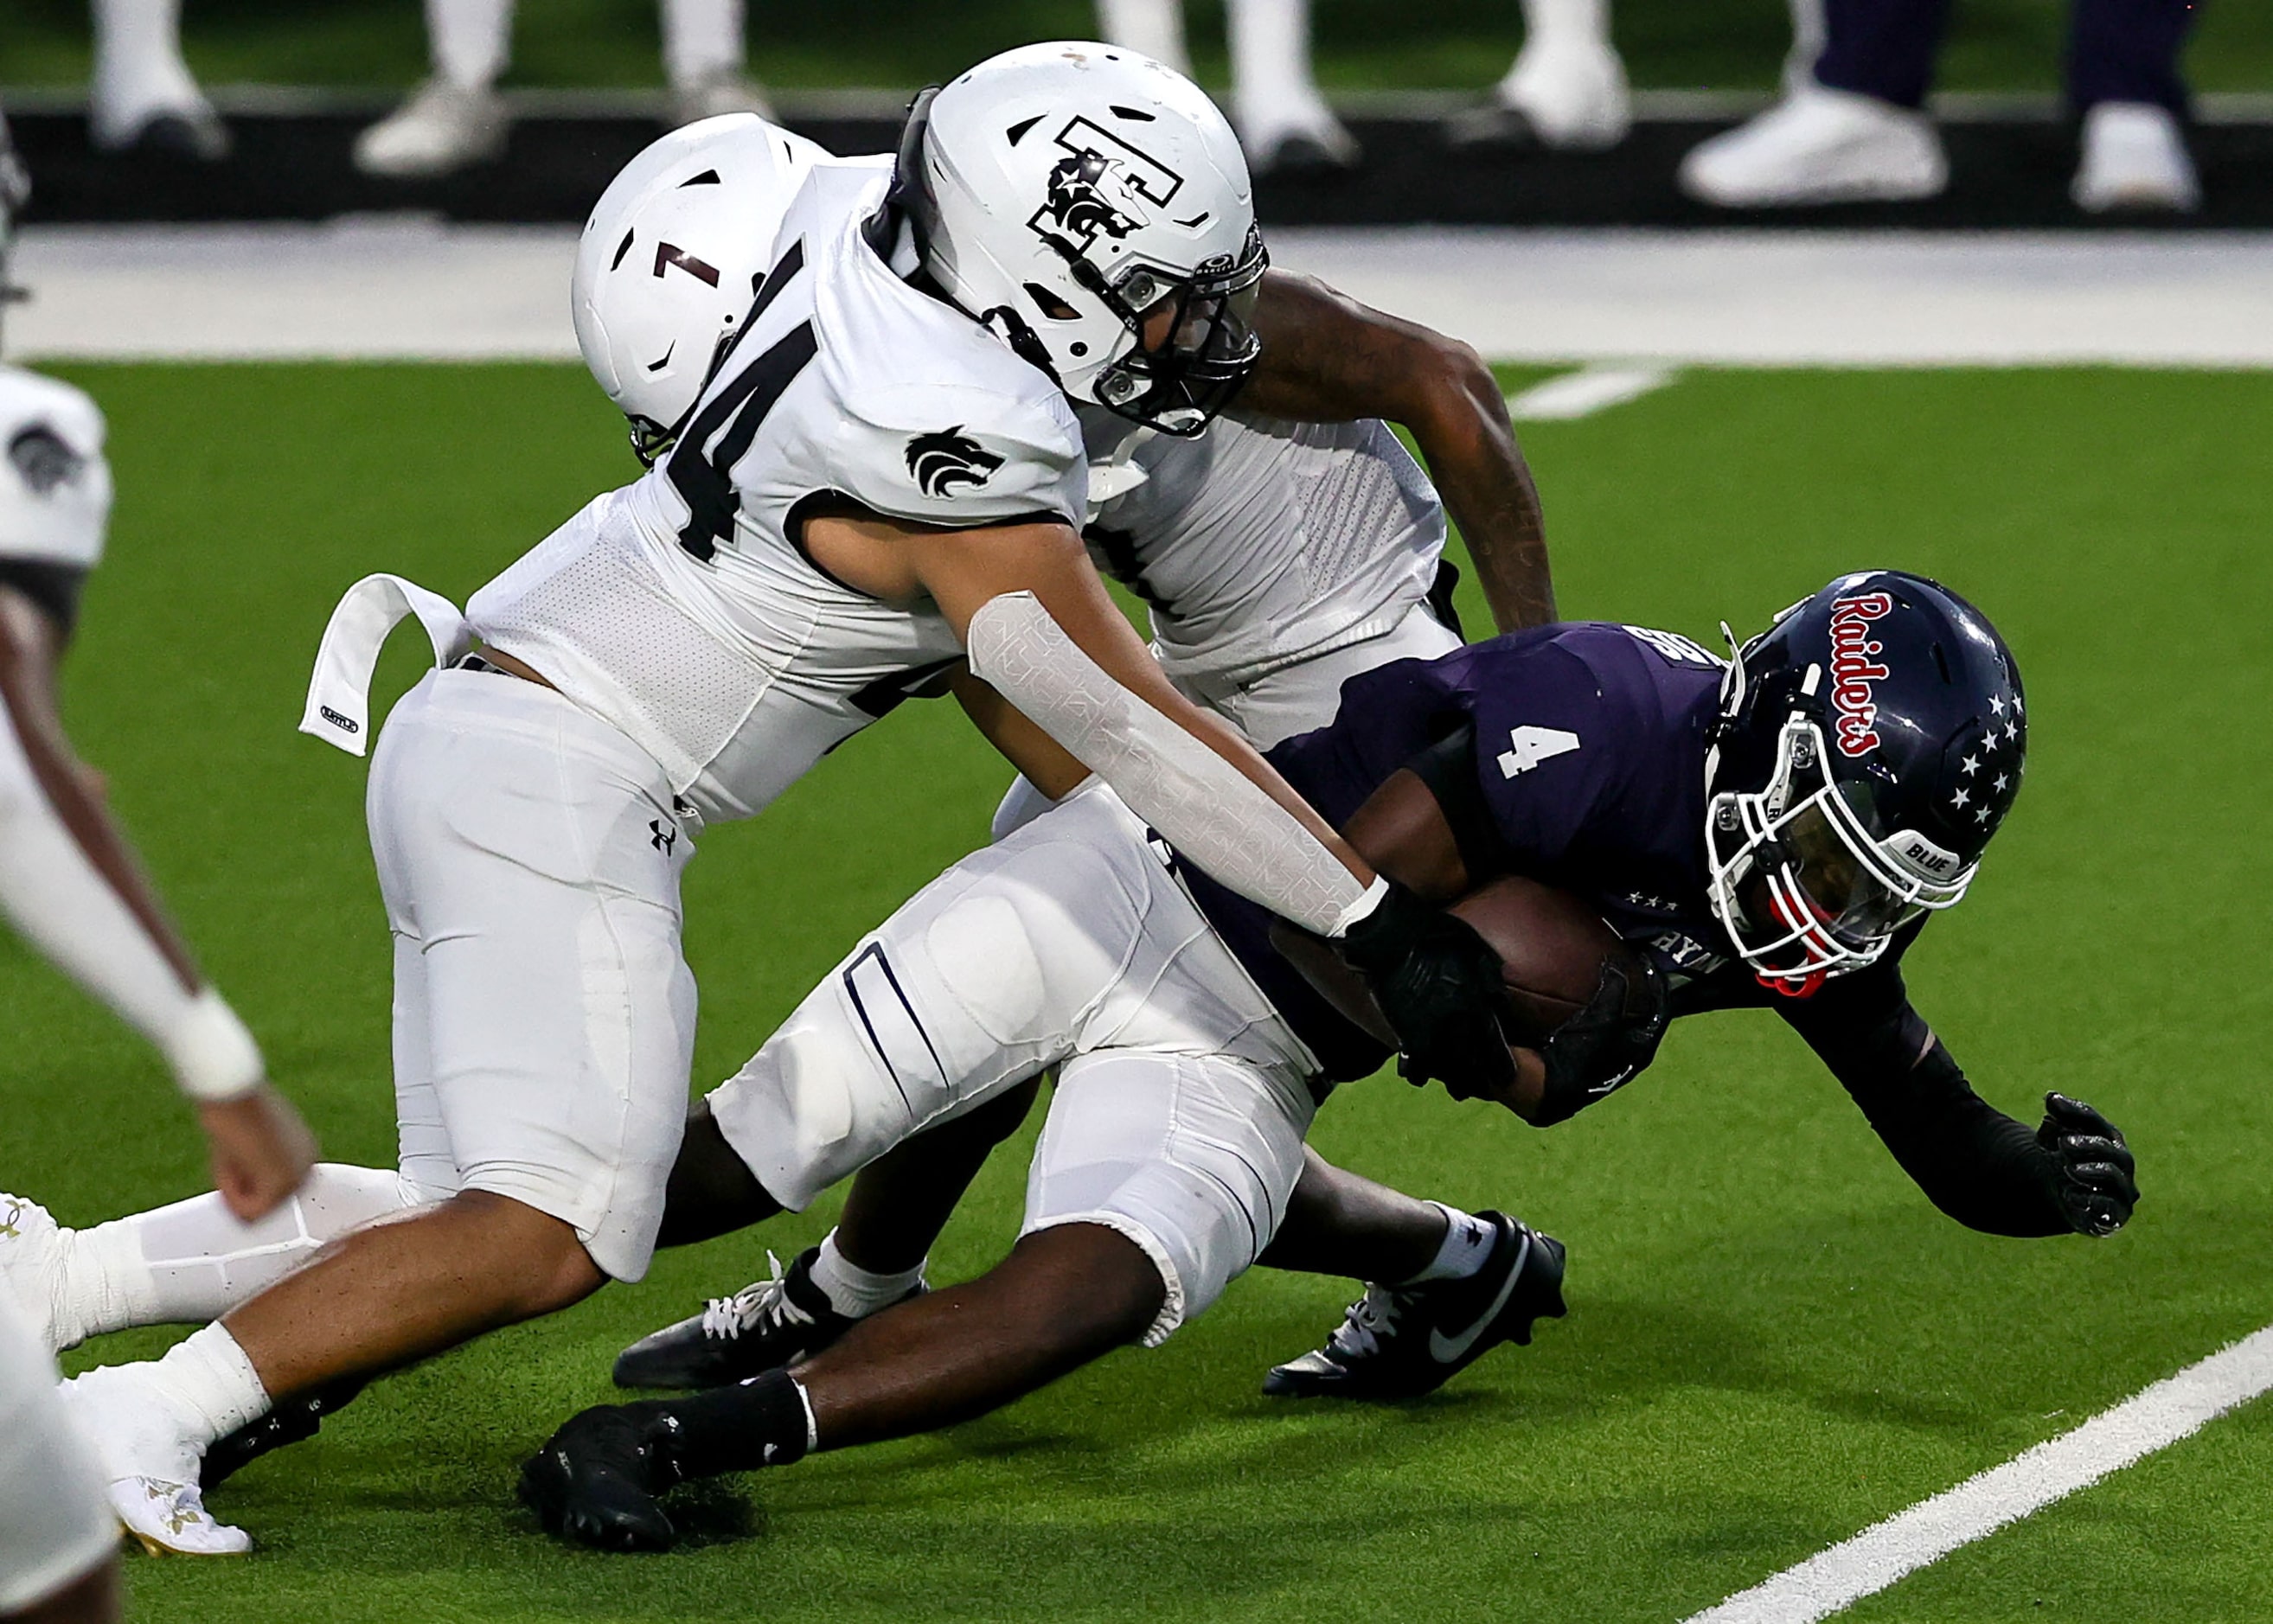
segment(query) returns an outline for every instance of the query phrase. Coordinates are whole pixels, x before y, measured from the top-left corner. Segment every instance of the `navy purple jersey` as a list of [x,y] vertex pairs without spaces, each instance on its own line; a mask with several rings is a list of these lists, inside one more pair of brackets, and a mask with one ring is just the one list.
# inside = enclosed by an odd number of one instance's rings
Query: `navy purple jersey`
[[[2037,1131],[1989,1106],[1909,1001],[1899,962],[1924,921],[1905,927],[1878,962],[1798,999],[1769,992],[1738,959],[1708,906],[1704,841],[1706,732],[1717,715],[1722,662],[1683,637],[1617,625],[1572,623],[1511,634],[1429,660],[1392,662],[1346,683],[1335,722],[1278,745],[1268,755],[1287,781],[1338,827],[1399,768],[1412,767],[1444,806],[1473,883],[1512,872],[1565,888],[1591,902],[1615,929],[1657,955],[1673,984],[1673,1014],[1769,1004],[1804,1039],[1846,1089],[1904,1170],[1941,1210],[1975,1230],[2013,1236],[2067,1233],[2059,1160]],[[1187,868],[1191,890],[1218,930],[1337,1082],[1370,1074],[1390,1058],[1384,1046],[1340,1016],[1270,945],[1268,915]]]
[[[1607,623],[1562,623],[1467,646],[1430,661],[1397,661],[1348,681],[1334,722],[1271,750],[1270,761],[1331,822],[1339,827],[1392,773],[1414,766],[1445,803],[1473,882],[1512,872],[1564,889],[1589,902],[1622,936],[1657,954],[1676,986],[1675,1014],[1774,1003],[1805,1032],[1819,1025],[1818,1010],[1844,1026],[1867,1010],[1873,1023],[1905,1002],[1896,962],[1907,937],[1877,965],[1798,1001],[1767,992],[1737,958],[1707,902],[1705,733],[1716,716],[1722,662],[1691,640],[1670,633]],[[1383,1046],[1342,1018],[1270,947],[1264,911],[1186,869],[1200,906],[1337,1081],[1371,1073],[1389,1057]]]

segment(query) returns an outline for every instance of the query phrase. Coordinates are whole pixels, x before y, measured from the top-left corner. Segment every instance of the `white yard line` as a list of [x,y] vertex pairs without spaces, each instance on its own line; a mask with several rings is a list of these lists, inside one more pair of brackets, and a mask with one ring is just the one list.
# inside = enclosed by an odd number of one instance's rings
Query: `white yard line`
[[1812,1624],[1890,1586],[1907,1575],[2191,1434],[2215,1418],[2273,1388],[2273,1327],[2268,1327],[2164,1381],[2057,1438],[2048,1441],[1685,1620],[1684,1624]]
[[1592,367],[1547,380],[1507,399],[1511,417],[1516,421],[1560,421],[1583,418],[1649,393],[1672,382],[1676,375],[1671,368]]

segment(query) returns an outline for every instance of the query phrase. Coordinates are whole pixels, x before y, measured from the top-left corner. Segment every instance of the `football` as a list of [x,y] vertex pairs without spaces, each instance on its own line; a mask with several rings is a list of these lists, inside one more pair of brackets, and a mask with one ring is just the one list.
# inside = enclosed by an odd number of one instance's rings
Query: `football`
[[[1449,910],[1472,926],[1503,960],[1511,1039],[1520,1045],[1535,1047],[1594,995],[1604,963],[1621,940],[1598,914],[1573,894],[1528,879],[1505,876],[1478,887],[1452,905]],[[1322,940],[1281,924],[1273,928],[1273,942],[1322,995],[1348,1019],[1386,1044],[1395,1037],[1362,982]]]

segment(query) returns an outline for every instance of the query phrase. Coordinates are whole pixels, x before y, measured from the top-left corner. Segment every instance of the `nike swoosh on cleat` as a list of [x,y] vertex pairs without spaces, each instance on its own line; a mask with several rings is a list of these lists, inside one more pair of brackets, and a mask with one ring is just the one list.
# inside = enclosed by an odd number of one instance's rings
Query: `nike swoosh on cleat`
[[1527,1234],[1522,1253],[1500,1289],[1481,1316],[1461,1333],[1448,1338],[1442,1330],[1431,1328],[1429,1344],[1431,1356],[1437,1363],[1449,1364],[1459,1360],[1481,1336],[1506,1304],[1521,1276],[1534,1239]]

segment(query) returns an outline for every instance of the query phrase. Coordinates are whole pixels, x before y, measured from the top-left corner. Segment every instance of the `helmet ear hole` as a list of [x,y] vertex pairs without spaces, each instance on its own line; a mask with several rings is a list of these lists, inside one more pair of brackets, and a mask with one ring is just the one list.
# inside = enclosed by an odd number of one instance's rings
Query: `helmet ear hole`
[[1075,321],[1080,318],[1079,312],[1050,290],[1029,281],[1024,286],[1024,290],[1046,317],[1057,321]]

